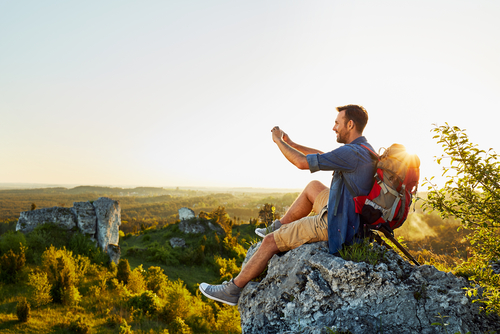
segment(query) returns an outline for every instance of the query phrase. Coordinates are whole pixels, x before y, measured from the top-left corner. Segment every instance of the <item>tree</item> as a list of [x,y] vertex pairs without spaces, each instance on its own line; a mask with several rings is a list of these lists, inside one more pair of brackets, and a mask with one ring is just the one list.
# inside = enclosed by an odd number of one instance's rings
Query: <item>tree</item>
[[[436,160],[439,165],[446,159],[450,159],[449,166],[443,166],[443,174],[446,178],[446,184],[440,190],[431,180],[427,180],[429,193],[423,209],[436,209],[443,218],[456,217],[461,223],[460,228],[467,229],[472,232],[468,235],[471,245],[473,256],[457,271],[467,276],[483,288],[483,292],[480,298],[487,312],[500,312],[500,275],[494,273],[490,265],[492,261],[500,261],[500,245],[498,241],[500,234],[500,163],[497,155],[491,148],[487,151],[481,150],[475,145],[469,142],[465,130],[447,124],[433,129],[436,134],[433,138],[444,147],[444,153]],[[477,286],[468,291],[469,296],[478,295],[478,290]]]
[[259,212],[259,219],[264,223],[267,225],[271,224],[277,217],[276,213],[276,209],[273,204],[266,203]]

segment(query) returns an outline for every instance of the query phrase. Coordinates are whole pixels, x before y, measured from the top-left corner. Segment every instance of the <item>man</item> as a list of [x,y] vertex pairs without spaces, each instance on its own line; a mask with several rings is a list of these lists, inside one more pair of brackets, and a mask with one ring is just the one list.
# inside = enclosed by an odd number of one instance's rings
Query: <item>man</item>
[[[334,171],[330,189],[318,181],[309,183],[280,221],[274,221],[268,229],[257,229],[256,233],[264,237],[261,245],[239,274],[229,282],[225,282],[221,285],[200,284],[200,291],[209,298],[231,305],[236,305],[241,291],[248,282],[259,275],[265,268],[268,262],[275,254],[296,248],[303,244],[328,240],[330,254],[337,254],[344,243],[349,244],[363,236],[363,229],[360,225],[359,215],[355,213],[353,196],[367,195],[372,187],[376,163],[371,156],[369,151],[360,144],[374,150],[362,134],[368,120],[368,114],[362,106],[348,105],[336,108],[338,112],[333,129],[337,136],[337,142],[345,145],[326,153],[294,143],[287,134],[276,126],[271,131],[273,140],[278,146],[283,155],[294,165],[300,169],[309,169],[312,173],[319,170]],[[308,216],[313,209],[315,216]]]

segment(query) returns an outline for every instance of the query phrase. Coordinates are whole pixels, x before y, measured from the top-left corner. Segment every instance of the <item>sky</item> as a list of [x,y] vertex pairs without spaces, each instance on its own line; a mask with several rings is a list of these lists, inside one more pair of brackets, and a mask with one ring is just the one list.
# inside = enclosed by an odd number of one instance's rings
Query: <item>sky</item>
[[311,180],[318,179],[329,185],[331,172],[310,173],[296,168],[283,157],[271,138],[271,127],[278,125],[297,143],[325,151],[340,147],[332,130],[337,112],[334,107],[357,103],[368,109],[369,121],[364,134],[376,149],[400,142],[421,159],[421,180],[442,174],[434,160],[443,150],[432,138],[434,125],[450,124],[465,129],[471,141],[486,149],[500,150],[500,137],[496,135],[500,108],[500,2],[495,0],[389,1],[280,1],[124,1],[19,1],[0,0],[0,183],[25,183],[172,187],[235,187],[302,188]]

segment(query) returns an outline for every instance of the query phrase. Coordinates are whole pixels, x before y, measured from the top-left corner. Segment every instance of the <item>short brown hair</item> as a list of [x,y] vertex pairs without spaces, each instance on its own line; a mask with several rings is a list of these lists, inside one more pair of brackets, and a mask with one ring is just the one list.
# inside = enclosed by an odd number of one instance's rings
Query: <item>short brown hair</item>
[[351,120],[353,121],[357,130],[362,133],[368,121],[368,114],[366,110],[362,106],[354,105],[347,105],[341,106],[336,108],[338,112],[345,111],[346,123]]

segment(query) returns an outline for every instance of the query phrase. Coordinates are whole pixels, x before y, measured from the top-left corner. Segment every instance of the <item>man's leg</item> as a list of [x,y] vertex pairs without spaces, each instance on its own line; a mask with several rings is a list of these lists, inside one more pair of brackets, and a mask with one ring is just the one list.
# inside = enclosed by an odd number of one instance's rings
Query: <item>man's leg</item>
[[273,255],[279,253],[273,234],[269,234],[264,239],[260,247],[259,248],[244,267],[237,277],[221,285],[210,285],[206,283],[201,283],[199,287],[200,291],[207,297],[231,305],[237,305],[237,304],[241,291],[247,284],[250,280],[258,276],[262,273]]
[[268,234],[263,240],[261,245],[255,253],[234,280],[234,282],[238,287],[243,288],[251,280],[259,276],[263,272],[272,256],[280,252],[276,244],[273,234]]
[[328,203],[328,188],[319,181],[311,181],[305,188],[294,202],[290,208],[280,220],[276,220],[266,227],[262,228],[258,228],[254,231],[259,237],[264,237],[268,234],[277,230],[284,224],[288,224],[294,221],[296,221],[309,215],[313,208],[317,211],[316,214]]
[[279,221],[283,224],[287,224],[300,219],[307,216],[311,213],[313,206],[317,196],[323,191],[328,188],[320,182],[315,180],[310,182],[305,188],[286,213]]
[[328,239],[327,227],[328,229],[326,208],[323,208],[318,215],[303,218],[291,224],[287,224],[280,229],[273,233],[266,235],[261,245],[236,278],[227,283],[220,285],[210,285],[206,283],[201,283],[199,288],[202,293],[209,298],[232,305],[236,305],[242,289],[249,281],[262,273],[272,256],[280,252],[296,248],[305,243],[329,240]]

